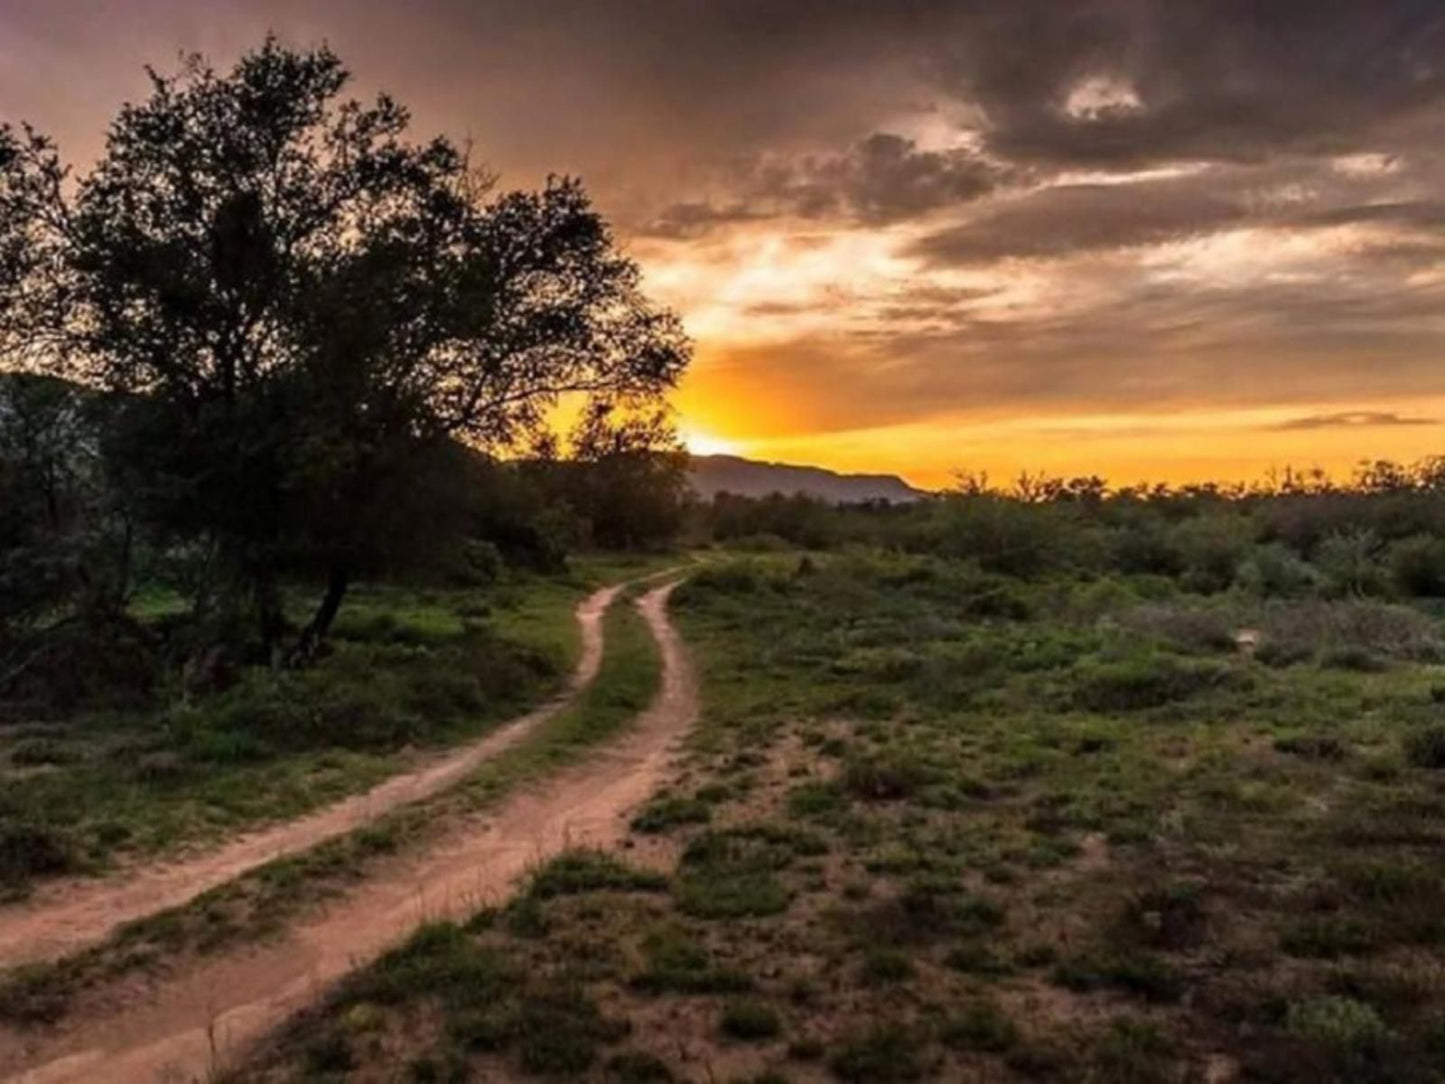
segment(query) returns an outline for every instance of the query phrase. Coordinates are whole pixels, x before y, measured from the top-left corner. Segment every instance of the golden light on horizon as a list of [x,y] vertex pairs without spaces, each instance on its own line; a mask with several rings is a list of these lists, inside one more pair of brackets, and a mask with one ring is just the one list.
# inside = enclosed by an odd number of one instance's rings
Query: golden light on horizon
[[742,447],[739,443],[703,430],[685,425],[679,428],[679,437],[689,453],[700,456],[723,455],[742,455]]

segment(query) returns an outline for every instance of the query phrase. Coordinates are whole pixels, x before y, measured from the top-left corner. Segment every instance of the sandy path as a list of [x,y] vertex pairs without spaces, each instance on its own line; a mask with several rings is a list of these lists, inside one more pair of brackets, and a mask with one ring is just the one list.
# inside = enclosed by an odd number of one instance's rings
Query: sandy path
[[357,828],[394,809],[440,793],[525,736],[532,729],[556,713],[596,676],[602,655],[602,616],[620,588],[616,586],[597,591],[578,605],[577,616],[582,631],[582,651],[575,671],[564,691],[526,715],[505,723],[485,736],[414,771],[393,777],[368,790],[297,819],[244,834],[216,849],[172,861],[119,872],[101,879],[68,879],[47,884],[18,906],[0,908],[0,969],[65,955],[101,942],[123,924],[186,903],[202,893],[280,857],[300,852]]
[[379,955],[423,920],[469,913],[482,903],[498,901],[530,866],[570,844],[614,845],[627,834],[626,816],[664,780],[677,742],[696,718],[698,704],[693,674],[665,612],[671,584],[650,591],[638,604],[661,650],[664,677],[658,696],[625,735],[589,759],[505,800],[495,812],[459,825],[423,853],[399,859],[313,920],[298,925],[277,941],[207,961],[105,1017],[68,1020],[60,1032],[34,1037],[29,1048],[0,1050],[0,1075],[32,1084],[105,1081],[112,1084],[192,1081],[232,1061],[246,1046],[316,998],[345,972]]

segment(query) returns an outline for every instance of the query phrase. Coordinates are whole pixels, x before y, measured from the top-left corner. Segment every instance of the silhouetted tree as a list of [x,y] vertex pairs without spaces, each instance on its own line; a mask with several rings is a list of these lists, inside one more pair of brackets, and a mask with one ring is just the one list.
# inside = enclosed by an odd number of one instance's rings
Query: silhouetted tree
[[660,411],[628,411],[624,405],[598,399],[584,412],[572,435],[570,504],[589,524],[593,541],[606,547],[633,548],[659,544],[675,536],[684,519],[689,492],[689,459],[667,415]]
[[[690,353],[676,318],[649,305],[639,291],[637,267],[620,253],[578,182],[554,179],[541,191],[489,197],[490,184],[449,140],[409,143],[407,111],[385,95],[368,104],[339,100],[349,74],[330,50],[291,51],[270,39],[224,75],[192,58],[174,78],[151,73],[151,96],[122,109],[110,130],[105,154],[68,197],[54,184],[38,227],[64,258],[47,295],[65,317],[55,326],[67,374],[125,397],[115,447],[141,481],[145,507],[155,521],[211,539],[224,574],[215,604],[221,612],[250,612],[272,656],[284,632],[277,578],[287,563],[324,567],[329,588],[289,654],[303,660],[326,632],[356,567],[386,534],[387,519],[410,513],[397,504],[398,481],[444,443],[456,439],[495,449],[540,428],[560,394],[653,397],[675,381]],[[28,177],[56,176],[54,153],[43,142],[32,147]]]

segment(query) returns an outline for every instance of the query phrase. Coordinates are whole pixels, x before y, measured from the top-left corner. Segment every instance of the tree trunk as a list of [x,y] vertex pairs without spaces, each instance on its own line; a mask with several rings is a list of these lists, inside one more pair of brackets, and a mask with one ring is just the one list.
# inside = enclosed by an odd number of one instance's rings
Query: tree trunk
[[312,619],[303,630],[288,658],[288,665],[295,667],[303,666],[309,663],[326,637],[343,600],[349,585],[349,570],[341,565],[333,565],[330,571],[326,591]]
[[261,636],[264,654],[274,669],[280,662],[279,644],[287,628],[279,588],[268,572],[255,586],[255,606],[259,632]]

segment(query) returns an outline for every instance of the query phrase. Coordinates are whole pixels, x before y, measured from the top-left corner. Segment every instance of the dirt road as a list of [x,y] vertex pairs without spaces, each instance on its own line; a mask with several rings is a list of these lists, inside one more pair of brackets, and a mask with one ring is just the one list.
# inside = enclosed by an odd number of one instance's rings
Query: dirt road
[[582,634],[582,651],[575,671],[564,691],[539,708],[414,771],[393,777],[368,791],[332,804],[301,818],[245,834],[216,849],[185,858],[97,879],[77,879],[48,883],[20,905],[0,909],[0,969],[66,955],[102,941],[123,924],[186,903],[206,891],[280,857],[297,853],[353,830],[394,809],[439,793],[469,774],[557,712],[596,677],[602,655],[602,617],[620,588],[610,587],[592,594],[579,605],[577,615]]
[[569,845],[610,846],[626,836],[628,814],[663,781],[676,743],[696,718],[698,703],[692,671],[665,611],[673,583],[645,594],[638,605],[660,647],[664,674],[657,698],[625,735],[587,760],[505,800],[499,810],[458,825],[423,853],[394,860],[317,918],[300,924],[276,941],[206,961],[110,1014],[68,1019],[59,1032],[34,1037],[25,1049],[0,1049],[0,1076],[33,1084],[106,1081],[112,1084],[192,1081],[232,1062],[250,1043],[317,997],[345,972],[379,955],[422,921],[462,914],[502,898],[530,867]]

